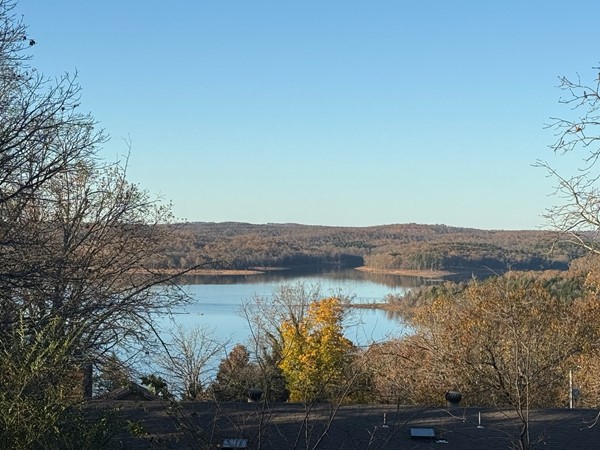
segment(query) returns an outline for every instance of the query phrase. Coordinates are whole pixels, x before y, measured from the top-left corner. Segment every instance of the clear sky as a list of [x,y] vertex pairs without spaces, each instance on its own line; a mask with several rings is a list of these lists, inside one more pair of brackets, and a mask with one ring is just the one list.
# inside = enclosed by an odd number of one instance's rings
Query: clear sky
[[292,222],[310,224],[357,226],[410,222],[494,229],[536,229],[544,226],[544,209],[560,200],[549,196],[553,186],[543,170],[531,166],[538,159],[546,159],[559,168],[572,166],[573,157],[555,157],[549,148],[554,135],[544,127],[550,116],[570,114],[568,109],[559,105],[558,75],[594,78],[600,32],[594,21],[600,14],[600,2],[595,1],[439,1],[340,1],[108,0],[20,0],[16,12],[22,14],[37,45],[32,48],[33,65],[50,77],[76,71],[83,90],[83,103],[111,136],[101,153],[112,161],[128,152],[123,138],[131,139],[130,180],[174,203],[174,213],[180,220],[199,221]]

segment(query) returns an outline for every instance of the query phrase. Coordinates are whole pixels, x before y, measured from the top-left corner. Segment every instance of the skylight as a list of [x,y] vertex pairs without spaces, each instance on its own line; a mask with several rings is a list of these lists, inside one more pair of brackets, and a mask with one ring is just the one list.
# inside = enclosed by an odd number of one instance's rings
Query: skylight
[[224,450],[229,449],[246,449],[248,444],[248,443],[247,439],[233,438],[224,438],[223,441],[221,448]]
[[410,426],[409,431],[410,437],[414,439],[431,439],[435,438],[435,431],[433,427],[422,427]]

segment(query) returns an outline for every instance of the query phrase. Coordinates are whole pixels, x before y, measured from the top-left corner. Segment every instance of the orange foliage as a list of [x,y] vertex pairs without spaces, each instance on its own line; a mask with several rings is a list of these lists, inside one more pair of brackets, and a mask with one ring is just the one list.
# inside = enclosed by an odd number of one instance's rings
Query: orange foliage
[[449,389],[460,389],[465,395],[465,401],[471,404],[490,404],[511,405],[519,410],[525,406],[553,406],[564,405],[569,367],[573,366],[574,358],[587,352],[599,340],[599,303],[588,298],[566,301],[551,293],[537,280],[514,277],[502,277],[472,284],[460,296],[440,298],[414,315],[417,332],[424,340],[432,357],[432,382],[437,385],[444,385]]

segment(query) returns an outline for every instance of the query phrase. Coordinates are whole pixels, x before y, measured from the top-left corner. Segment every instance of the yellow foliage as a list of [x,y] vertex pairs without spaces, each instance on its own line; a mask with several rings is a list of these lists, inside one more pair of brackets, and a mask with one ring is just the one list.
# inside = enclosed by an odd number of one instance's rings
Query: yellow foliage
[[280,332],[283,342],[283,357],[279,366],[285,376],[290,394],[290,400],[306,402],[330,396],[335,389],[344,384],[344,374],[349,365],[353,344],[343,336],[343,317],[344,311],[340,300],[336,298],[327,298],[310,304],[306,317],[299,324],[295,325],[290,321],[283,322],[280,327]]

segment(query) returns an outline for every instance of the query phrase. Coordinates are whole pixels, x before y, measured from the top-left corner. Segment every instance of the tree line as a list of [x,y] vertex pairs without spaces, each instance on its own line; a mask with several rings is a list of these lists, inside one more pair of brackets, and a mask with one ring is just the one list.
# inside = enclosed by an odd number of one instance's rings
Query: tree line
[[580,247],[569,244],[556,245],[556,235],[548,231],[490,231],[434,225],[403,224],[371,227],[332,227],[291,224],[261,224],[229,223],[192,223],[172,225],[176,231],[165,250],[169,257],[169,267],[184,269],[195,267],[245,269],[256,267],[292,267],[323,264],[341,264],[353,267],[362,266],[382,270],[404,269],[413,270],[442,270],[458,272],[470,272],[486,268],[493,271],[520,270],[566,269],[569,262],[583,254]]

